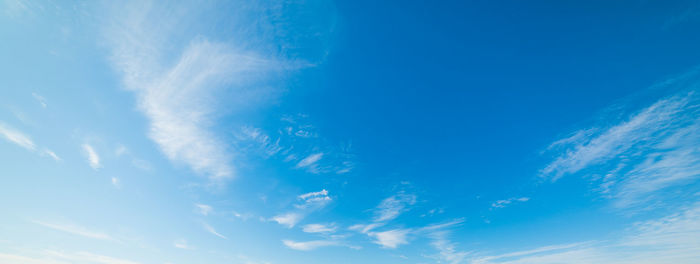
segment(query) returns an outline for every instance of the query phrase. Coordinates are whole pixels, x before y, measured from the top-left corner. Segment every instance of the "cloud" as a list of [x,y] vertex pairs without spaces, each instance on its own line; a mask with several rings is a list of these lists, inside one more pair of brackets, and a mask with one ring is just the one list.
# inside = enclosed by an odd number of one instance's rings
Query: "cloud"
[[297,163],[295,167],[298,168],[303,168],[312,173],[319,173],[319,171],[317,163],[323,157],[323,153],[316,153],[308,156],[303,159]]
[[224,239],[228,239],[227,237],[219,233],[211,226],[206,223],[203,223],[203,228],[208,232],[216,236]]
[[1,123],[0,124],[0,134],[8,141],[28,150],[33,151],[36,149],[36,146],[32,140],[28,136]]
[[198,214],[199,213],[203,215],[206,216],[213,211],[213,208],[211,206],[203,204],[195,204],[198,210]]
[[42,151],[42,154],[50,157],[56,161],[60,161],[62,160],[57,154],[50,150],[46,149]]
[[45,251],[45,255],[56,258],[68,261],[72,263],[87,263],[110,264],[140,264],[137,262],[116,258],[103,255],[86,252],[68,253],[50,250]]
[[306,193],[298,196],[298,198],[304,202],[300,204],[294,206],[301,209],[312,207],[320,207],[324,205],[332,200],[328,195],[328,191],[324,189],[322,191]]
[[[178,27],[184,21],[196,20],[196,17],[184,15],[172,16],[174,10],[196,9],[196,6],[171,6],[137,1],[125,6],[127,10],[119,10],[105,29],[105,35],[112,49],[112,60],[115,68],[123,74],[123,84],[137,95],[138,107],[149,120],[149,136],[160,148],[167,158],[187,165],[196,172],[207,176],[214,181],[234,177],[235,171],[232,162],[232,154],[221,137],[210,129],[222,112],[231,113],[266,93],[263,85],[254,85],[258,80],[265,79],[270,72],[283,69],[282,63],[249,50],[243,38],[238,38],[238,42],[222,42],[210,41],[200,32],[195,34]],[[235,94],[226,106],[216,98],[225,93]],[[186,12],[194,15],[198,12]]]
[[47,106],[47,100],[42,96],[34,92],[33,91],[32,95],[43,108],[46,108]]
[[332,200],[328,195],[329,192],[324,189],[316,192],[311,192],[300,195],[296,197],[303,203],[293,205],[295,206],[296,210],[275,216],[270,220],[276,222],[289,228],[293,227],[304,218],[309,214],[313,212],[322,208]]
[[87,156],[88,162],[90,166],[91,167],[96,170],[100,168],[101,168],[100,159],[99,155],[97,153],[91,145],[87,144],[83,144],[82,146],[83,150]]
[[392,220],[396,218],[403,212],[407,210],[407,206],[415,204],[416,200],[416,196],[402,193],[400,193],[393,196],[387,198],[382,201],[377,207],[374,220],[376,222],[380,222]]
[[446,237],[447,232],[441,231],[432,234],[433,240],[430,244],[432,246],[438,251],[437,259],[441,260],[445,263],[452,264],[456,264],[465,263],[466,260],[470,253],[471,252],[457,250],[455,243],[449,241]]
[[47,250],[37,254],[35,254],[40,256],[28,256],[4,253],[0,253],[0,263],[7,264],[57,264],[80,263],[112,264],[139,264],[139,262],[131,261],[88,252],[67,253],[51,250]]
[[678,213],[655,219],[639,222],[630,227],[621,238],[608,241],[597,241],[547,246],[525,251],[512,252],[499,255],[487,256],[474,256],[470,261],[475,264],[513,264],[540,263],[544,264],[567,263],[575,264],[592,263],[627,264],[638,263],[675,263],[684,264],[696,263],[700,256],[700,228],[700,204],[697,203],[683,209]]
[[178,239],[173,242],[173,246],[177,248],[184,249],[191,249],[191,245],[190,247],[185,239]]
[[514,202],[526,202],[530,200],[530,198],[528,197],[521,197],[519,198],[511,198],[503,200],[498,200],[492,203],[492,208],[503,208],[513,203]]
[[111,181],[112,185],[113,185],[118,188],[119,186],[120,188],[120,183],[119,179],[115,177],[111,177]]
[[566,175],[579,173],[597,184],[597,190],[606,197],[614,199],[614,206],[621,208],[630,208],[649,205],[646,201],[653,199],[663,202],[664,191],[676,186],[681,186],[697,179],[700,175],[700,122],[697,118],[700,114],[700,94],[692,88],[690,92],[686,89],[674,95],[666,97],[631,115],[623,121],[615,123],[607,128],[587,128],[576,132],[570,137],[555,142],[548,148],[548,152],[554,152],[556,158],[541,170],[540,176],[556,180]]
[[106,240],[117,241],[109,235],[105,234],[105,233],[89,230],[79,226],[58,224],[52,223],[48,223],[40,221],[32,221],[33,223],[52,229],[84,237],[94,239],[102,240]]
[[274,221],[289,228],[290,228],[294,227],[297,223],[303,219],[305,217],[301,213],[292,212],[274,216],[271,221]]
[[316,240],[312,241],[298,242],[290,240],[282,240],[283,244],[291,249],[305,251],[313,250],[320,247],[335,246],[341,245],[340,242],[332,240]]
[[411,229],[396,229],[380,232],[370,232],[367,234],[371,237],[375,238],[374,243],[381,245],[382,247],[394,249],[403,244],[407,244],[408,243],[407,239],[407,235],[410,233]]
[[310,233],[331,233],[335,232],[337,228],[333,225],[313,224],[308,224],[302,227],[303,232]]
[[17,145],[29,151],[34,152],[38,152],[42,156],[46,156],[51,158],[58,162],[62,160],[56,153],[48,149],[44,149],[40,151],[37,150],[36,144],[32,141],[30,137],[25,134],[6,125],[0,122],[0,136],[9,142]]

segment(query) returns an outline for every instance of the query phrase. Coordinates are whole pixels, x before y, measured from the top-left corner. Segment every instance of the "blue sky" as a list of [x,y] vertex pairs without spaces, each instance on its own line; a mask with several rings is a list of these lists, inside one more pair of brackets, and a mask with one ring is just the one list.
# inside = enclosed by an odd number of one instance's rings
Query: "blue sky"
[[144,263],[434,263],[457,264],[577,263],[695,263],[700,257],[700,54],[700,5],[691,1],[439,1],[210,1],[203,3],[179,1],[44,1],[2,0],[0,8],[0,263],[79,263],[124,264]]

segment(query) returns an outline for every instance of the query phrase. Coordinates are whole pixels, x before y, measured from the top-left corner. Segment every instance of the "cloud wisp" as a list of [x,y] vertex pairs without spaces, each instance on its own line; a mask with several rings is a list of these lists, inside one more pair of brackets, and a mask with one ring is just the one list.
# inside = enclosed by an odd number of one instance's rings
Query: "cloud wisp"
[[45,148],[38,150],[38,147],[30,137],[24,133],[0,122],[0,137],[4,138],[7,141],[23,148],[31,152],[35,152],[42,156],[49,157],[58,162],[62,160],[56,153],[50,150]]
[[84,144],[83,143],[82,148],[87,158],[89,166],[95,170],[99,170],[102,166],[100,162],[100,158],[98,154],[92,146],[88,144]]
[[[232,162],[233,152],[226,147],[225,140],[211,129],[217,117],[243,107],[245,103],[266,93],[254,83],[266,78],[268,73],[285,68],[282,63],[270,56],[263,56],[247,48],[245,41],[231,42],[210,41],[200,33],[187,32],[178,27],[182,21],[197,18],[189,16],[178,16],[177,20],[170,15],[171,11],[196,8],[195,6],[177,6],[132,2],[124,12],[114,18],[105,29],[105,35],[112,48],[112,60],[115,68],[122,73],[124,86],[136,94],[139,108],[149,120],[149,136],[169,159],[186,165],[196,172],[217,181],[233,177],[236,172]],[[236,99],[231,102],[239,105],[223,105],[216,97],[225,94],[236,94]],[[174,44],[183,49],[174,56],[164,52]]]
[[[694,183],[700,176],[700,122],[697,118],[700,114],[700,92],[696,89],[698,82],[691,79],[689,87],[677,93],[659,100],[629,116],[626,120],[621,121],[607,127],[596,127],[579,130],[571,136],[555,142],[546,151],[555,154],[554,159],[541,170],[540,176],[555,181],[567,175],[577,174],[587,178],[597,184],[597,191],[604,196],[613,199],[614,206],[621,208],[649,207],[643,202],[653,200],[664,202],[664,194],[675,187]],[[681,82],[677,85],[688,85],[688,82]]]
[[101,232],[90,230],[80,226],[60,224],[50,223],[39,221],[32,221],[33,223],[55,230],[60,231],[71,234],[93,239],[113,241],[117,241],[113,237],[107,234]]
[[275,222],[288,228],[292,228],[309,214],[326,206],[332,200],[327,190],[324,189],[320,191],[305,193],[296,197],[301,203],[294,204],[295,210],[274,216],[270,220]]
[[510,252],[498,255],[485,256],[475,252],[470,255],[468,263],[481,264],[514,264],[537,263],[547,264],[562,263],[580,264],[587,263],[604,263],[619,264],[642,263],[673,263],[686,264],[695,263],[700,256],[700,228],[700,204],[695,204],[684,209],[680,213],[637,223],[627,230],[625,235],[620,239],[605,241],[592,241],[569,244],[547,246],[524,251]]

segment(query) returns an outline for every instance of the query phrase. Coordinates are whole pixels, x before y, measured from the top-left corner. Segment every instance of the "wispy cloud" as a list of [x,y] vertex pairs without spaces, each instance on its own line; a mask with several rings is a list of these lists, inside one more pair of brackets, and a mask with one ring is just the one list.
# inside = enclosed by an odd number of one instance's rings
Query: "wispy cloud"
[[184,249],[192,249],[192,248],[187,242],[185,239],[178,239],[173,242],[173,246],[177,248]]
[[331,225],[317,224],[308,224],[302,227],[303,232],[310,233],[332,233],[336,231],[337,227],[332,224]]
[[295,210],[285,213],[277,215],[271,218],[271,220],[276,222],[289,228],[293,227],[303,219],[307,215],[318,209],[322,208],[332,200],[328,194],[327,190],[324,189],[320,191],[305,193],[297,196],[298,200],[302,203],[294,204]]
[[208,232],[216,236],[224,239],[228,239],[227,237],[217,232],[213,227],[206,223],[203,223],[203,228]]
[[492,208],[503,208],[513,203],[514,202],[526,202],[530,200],[530,198],[528,197],[521,197],[519,198],[511,198],[503,200],[498,200],[492,203]]
[[[210,129],[214,119],[218,116],[221,104],[216,98],[224,92],[236,94],[234,105],[225,105],[225,111],[229,113],[244,106],[247,101],[264,93],[260,86],[251,85],[258,79],[263,79],[268,72],[281,70],[281,63],[276,60],[246,49],[245,40],[240,38],[237,42],[211,42],[201,34],[188,34],[177,26],[182,20],[197,19],[190,16],[171,17],[170,9],[193,9],[197,6],[177,7],[150,3],[142,4],[138,1],[127,4],[127,10],[121,10],[105,30],[105,34],[112,46],[114,67],[123,74],[123,80],[126,87],[137,94],[139,108],[150,120],[149,136],[169,159],[186,164],[195,171],[215,180],[225,179],[234,176],[231,154],[222,138]],[[181,53],[175,56],[167,56],[164,50],[170,50],[176,41],[185,39]]]
[[319,172],[317,163],[320,161],[323,156],[323,153],[315,153],[306,157],[297,163],[296,168],[302,168],[312,173],[317,173]]
[[114,238],[107,234],[101,232],[89,230],[83,227],[72,225],[60,224],[50,223],[39,221],[32,221],[33,223],[52,229],[84,237],[89,238],[103,240],[109,240],[116,241]]
[[[700,114],[700,95],[696,88],[689,88],[660,100],[620,121],[609,126],[588,128],[575,132],[569,137],[553,143],[548,149],[547,153],[555,153],[554,160],[541,170],[541,175],[554,181],[566,175],[579,174],[598,184],[597,190],[606,197],[614,199],[614,206],[621,208],[628,208],[640,206],[648,206],[643,203],[653,198],[663,203],[663,190],[692,181],[700,177],[700,122],[697,118]],[[690,87],[697,87],[697,81],[691,81]],[[676,80],[680,85],[688,85],[688,81],[680,82]]]
[[412,231],[409,229],[394,229],[386,231],[378,232],[370,232],[367,234],[371,237],[375,238],[374,243],[381,245],[382,247],[394,249],[403,244],[408,244],[407,236]]
[[26,135],[19,131],[13,129],[7,126],[0,122],[0,134],[8,141],[33,152],[36,148],[36,146],[32,140]]
[[34,92],[33,91],[32,95],[37,102],[44,108],[45,108],[49,105],[47,105],[47,100],[42,96]]
[[456,264],[467,263],[466,261],[470,253],[466,251],[461,251],[455,248],[458,246],[447,238],[447,231],[439,231],[431,234],[431,238],[434,240],[429,244],[432,246],[438,251],[436,258],[449,264]]
[[380,222],[392,220],[398,217],[404,211],[408,210],[408,206],[415,204],[416,200],[416,196],[411,194],[399,193],[383,200],[377,207],[374,220],[376,222]]
[[7,264],[57,264],[80,263],[113,264],[140,264],[138,262],[112,257],[88,252],[84,252],[69,253],[61,251],[48,250],[32,254],[36,256],[28,256],[24,255],[0,253],[0,263]]
[[288,247],[295,250],[307,251],[315,249],[320,247],[335,246],[341,245],[339,241],[329,240],[317,240],[300,242],[289,240],[282,240],[283,244]]
[[276,222],[289,228],[290,228],[294,227],[297,223],[303,219],[304,217],[305,216],[300,213],[296,212],[291,212],[283,214],[282,214],[272,217],[272,219],[271,220]]
[[83,144],[82,147],[84,152],[87,157],[88,162],[90,166],[91,167],[95,170],[97,170],[101,167],[100,158],[99,156],[92,146],[88,144]]
[[204,204],[195,204],[195,206],[197,209],[199,214],[206,216],[212,212],[213,212],[213,208],[211,206]]
[[44,255],[55,258],[68,261],[72,263],[87,263],[110,264],[139,264],[139,262],[132,261],[98,254],[87,252],[68,253],[59,251],[48,250],[44,252]]
[[647,263],[673,263],[688,264],[695,263],[700,257],[700,229],[700,204],[695,204],[684,209],[679,213],[656,219],[640,222],[628,229],[623,237],[617,240],[585,242],[541,247],[530,250],[505,253],[500,255],[485,256],[474,253],[470,258],[470,263],[479,264],[514,264],[537,263],[547,264],[564,263],[607,263],[616,264]]
[[4,138],[8,142],[15,144],[29,151],[37,153],[42,156],[46,156],[51,158],[58,162],[62,160],[56,153],[48,149],[44,149],[38,150],[36,145],[29,136],[4,124],[0,121],[0,137]]

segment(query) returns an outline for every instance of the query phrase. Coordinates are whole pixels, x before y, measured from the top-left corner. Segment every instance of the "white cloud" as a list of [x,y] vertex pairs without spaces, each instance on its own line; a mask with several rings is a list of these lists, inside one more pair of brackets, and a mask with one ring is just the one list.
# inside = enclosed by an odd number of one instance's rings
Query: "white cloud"
[[44,155],[46,155],[50,157],[56,161],[60,161],[62,160],[57,154],[50,150],[46,149],[41,153]]
[[120,182],[118,178],[114,177],[112,177],[111,180],[112,185],[114,185],[116,187],[120,187]]
[[302,227],[303,232],[312,233],[330,233],[335,232],[337,228],[333,225],[313,224],[308,224]]
[[[149,136],[169,159],[186,164],[193,170],[214,180],[219,180],[233,177],[235,170],[231,163],[233,154],[226,147],[226,141],[210,130],[215,120],[224,112],[230,114],[267,94],[263,85],[253,85],[257,80],[262,79],[271,72],[281,70],[283,64],[245,49],[252,46],[246,44],[241,37],[235,42],[216,42],[207,40],[202,34],[190,34],[178,26],[186,20],[197,18],[190,16],[172,16],[171,10],[193,9],[197,6],[173,6],[135,2],[125,5],[127,10],[116,11],[112,22],[105,30],[105,35],[112,48],[112,60],[116,69],[122,73],[125,86],[137,95],[139,108],[150,121]],[[178,56],[167,56],[165,50],[178,50],[177,40],[186,43]],[[225,92],[234,94],[226,104],[216,98]],[[192,15],[198,12],[187,12]]]
[[46,250],[45,255],[56,258],[66,260],[72,263],[87,263],[110,264],[139,264],[139,262],[136,262],[107,256],[88,252],[67,253],[58,251]]
[[91,167],[96,170],[100,168],[101,168],[100,159],[99,155],[97,153],[91,145],[87,144],[83,144],[82,146],[83,150],[87,156],[88,162],[90,166]]
[[503,200],[498,200],[492,203],[492,208],[503,208],[513,203],[514,202],[526,202],[530,200],[530,198],[528,197],[521,197],[519,198],[511,198]]
[[26,135],[18,131],[4,125],[4,124],[0,123],[0,134],[8,141],[33,152],[36,148],[36,146],[32,140]]
[[392,196],[385,199],[377,206],[376,215],[374,221],[379,222],[392,220],[398,217],[404,211],[409,210],[405,207],[415,204],[416,200],[416,196],[402,193]]
[[332,200],[328,195],[328,191],[324,189],[322,191],[306,193],[297,197],[305,203],[296,205],[294,206],[301,209],[312,207],[319,207],[324,205]]
[[203,215],[206,216],[213,211],[213,208],[211,206],[203,204],[195,204],[198,210],[198,214],[199,213]]
[[47,156],[57,161],[57,162],[62,160],[57,154],[52,151],[48,149],[44,149],[40,151],[37,151],[37,147],[30,137],[25,134],[6,125],[0,122],[0,136],[6,140],[23,148],[32,152],[38,152],[42,156]]
[[294,206],[296,210],[275,216],[270,220],[276,222],[289,228],[293,227],[309,214],[326,206],[332,199],[328,195],[328,191],[324,189],[317,192],[312,192],[299,195],[297,198],[303,202],[300,204],[295,204]]
[[317,162],[322,159],[323,155],[323,153],[316,153],[308,156],[303,159],[296,164],[296,168],[304,168],[308,171],[312,173],[318,173],[319,171]]
[[408,243],[407,239],[407,235],[410,233],[411,229],[396,229],[380,232],[371,232],[367,234],[375,239],[374,243],[381,245],[382,247],[394,249],[403,244],[407,244]]
[[700,204],[695,204],[684,209],[679,213],[657,219],[636,223],[619,239],[609,241],[589,242],[548,246],[530,250],[506,253],[500,255],[473,257],[470,261],[475,264],[516,264],[537,263],[548,264],[569,263],[573,264],[584,263],[634,264],[670,263],[688,264],[695,263],[700,259],[700,214]]
[[378,227],[380,227],[384,225],[384,223],[373,223],[371,224],[359,224],[353,225],[348,228],[350,230],[359,232],[365,234],[369,233],[372,230]]
[[288,247],[295,250],[307,251],[315,249],[321,247],[334,246],[341,245],[338,241],[328,240],[316,240],[312,241],[298,242],[290,240],[282,240],[283,244]]
[[90,230],[79,226],[59,224],[42,222],[43,221],[31,221],[34,223],[45,227],[75,235],[82,236],[88,238],[96,239],[101,240],[116,240],[110,236],[104,233]]
[[301,213],[292,212],[274,216],[271,221],[274,221],[289,228],[290,228],[294,227],[297,223],[303,219],[305,217]]
[[47,106],[47,100],[42,96],[34,92],[33,91],[32,95],[43,108],[46,108]]
[[615,124],[604,129],[590,128],[575,132],[573,136],[555,142],[547,151],[557,153],[553,161],[541,170],[541,175],[556,180],[568,174],[580,173],[598,185],[597,190],[606,197],[614,199],[613,205],[620,208],[633,208],[637,206],[650,206],[646,201],[653,199],[663,203],[664,190],[696,180],[700,174],[700,122],[697,118],[700,113],[700,95],[695,92],[682,92],[676,95],[660,100],[630,116],[627,120]]
[[185,239],[178,239],[173,242],[173,246],[177,248],[184,249],[191,249],[191,245],[190,247]]
[[131,261],[88,252],[67,253],[51,250],[46,250],[42,252],[34,255],[39,255],[37,256],[29,256],[13,254],[0,253],[0,263],[7,264],[57,264],[80,263],[109,264],[139,264],[139,262]]
[[434,240],[430,243],[437,251],[438,249],[438,254],[437,258],[449,264],[456,264],[465,263],[466,260],[470,253],[466,251],[460,251],[456,249],[456,245],[450,241],[446,237],[446,232],[438,232],[433,235]]
[[203,223],[203,228],[208,232],[218,237],[225,239],[227,239],[227,237],[219,233],[211,226],[206,223]]

